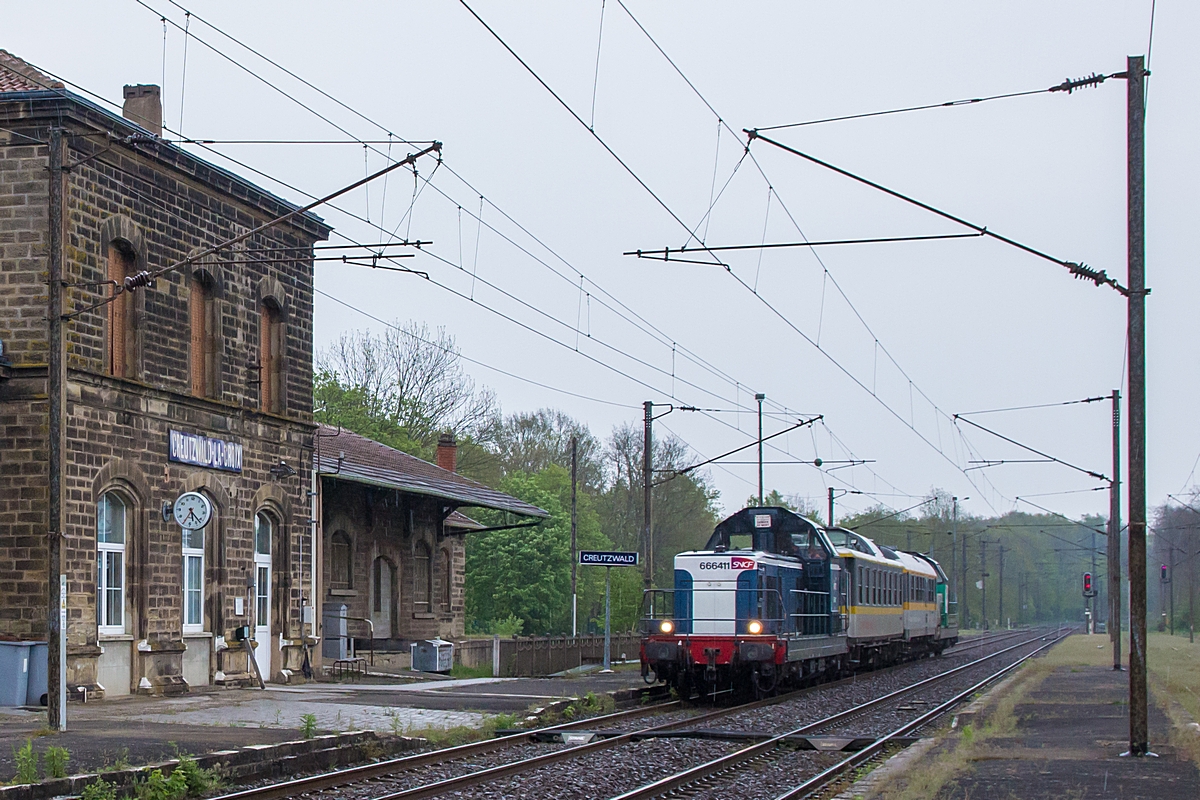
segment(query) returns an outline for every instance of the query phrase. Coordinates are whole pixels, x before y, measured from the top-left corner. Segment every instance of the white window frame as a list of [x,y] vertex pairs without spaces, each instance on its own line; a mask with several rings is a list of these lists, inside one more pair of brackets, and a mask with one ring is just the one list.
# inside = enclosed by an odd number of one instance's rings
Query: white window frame
[[[182,628],[184,634],[204,632],[204,607],[206,595],[206,570],[204,542],[207,537],[207,528],[190,532],[191,536],[200,535],[200,547],[191,546],[189,532],[182,529],[182,587],[183,591]],[[191,595],[199,593],[198,622],[190,617],[190,605]],[[198,561],[198,588],[191,585],[192,574],[189,570],[189,566]]]
[[[97,631],[99,635],[124,635],[126,631],[126,595],[127,591],[126,544],[129,537],[128,523],[129,517],[129,506],[120,496],[112,492],[103,493],[97,505],[96,539],[97,543]],[[101,528],[104,523],[104,513],[106,504],[115,501],[123,508],[122,519],[122,534],[120,542],[101,542]],[[120,586],[114,590],[108,583],[109,565],[112,559],[120,559]],[[119,624],[104,624],[110,618],[111,596],[113,591],[117,592],[116,609],[119,613]]]
[[[275,521],[266,511],[258,511],[255,516],[255,547],[254,560],[255,564],[254,615],[254,626],[270,628],[272,564],[272,550]],[[259,546],[261,527],[266,522],[266,548],[265,553]],[[265,569],[267,580],[262,581],[262,573]]]

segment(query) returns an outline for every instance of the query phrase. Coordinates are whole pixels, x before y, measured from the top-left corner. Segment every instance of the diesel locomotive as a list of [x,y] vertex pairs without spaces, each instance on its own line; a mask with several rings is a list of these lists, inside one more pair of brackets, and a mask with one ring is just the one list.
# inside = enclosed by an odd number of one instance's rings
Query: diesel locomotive
[[674,588],[646,590],[641,649],[642,676],[650,683],[662,681],[674,686],[683,697],[729,693],[766,695],[783,686],[839,676],[939,653],[958,640],[957,624],[947,605],[947,578],[937,561],[922,553],[899,551],[843,528],[823,528],[785,508],[752,506],[719,523],[703,549],[679,553],[674,560]]

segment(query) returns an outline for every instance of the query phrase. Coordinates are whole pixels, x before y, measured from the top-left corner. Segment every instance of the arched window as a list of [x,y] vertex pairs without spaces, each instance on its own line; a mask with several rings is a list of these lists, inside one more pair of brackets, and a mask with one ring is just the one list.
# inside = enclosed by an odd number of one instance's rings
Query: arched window
[[[106,360],[107,372],[116,377],[135,377],[137,373],[136,354],[136,335],[134,315],[134,295],[129,292],[121,292],[108,305],[108,334]],[[137,257],[132,247],[126,240],[115,239],[109,244],[107,256],[107,278],[122,287],[126,277],[136,272]]]
[[261,409],[269,413],[281,413],[285,410],[283,381],[284,335],[281,306],[274,297],[265,297],[260,306],[260,376],[259,374]]
[[443,577],[443,581],[442,604],[445,610],[448,611],[452,610],[453,585],[452,557],[448,549],[442,549]]
[[431,609],[431,554],[429,546],[423,542],[417,542],[414,548],[413,597],[415,613],[428,613]]
[[255,515],[255,624],[259,629],[269,626],[270,612],[271,563],[273,521],[266,513],[260,512]]
[[203,270],[199,270],[194,273],[190,282],[189,303],[190,341],[189,364],[191,393],[200,397],[216,397],[220,395],[219,352],[218,347],[220,328],[215,282],[211,274]]
[[97,614],[98,632],[102,634],[125,634],[125,558],[127,534],[127,506],[117,494],[109,492],[102,495],[97,505]]
[[331,536],[329,560],[330,566],[330,588],[347,590],[352,588],[352,549],[350,537],[344,531],[337,531]]

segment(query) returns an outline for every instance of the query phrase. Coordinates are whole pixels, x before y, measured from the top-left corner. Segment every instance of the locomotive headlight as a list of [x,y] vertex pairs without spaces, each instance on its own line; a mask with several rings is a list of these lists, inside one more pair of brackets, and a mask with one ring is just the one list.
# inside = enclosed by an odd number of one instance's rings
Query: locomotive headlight
[[674,630],[674,626],[672,620],[662,620],[659,625],[660,631],[665,634],[670,634]]
[[751,620],[748,624],[747,629],[750,634],[755,635],[761,634],[763,630],[763,626],[761,622],[757,620]]

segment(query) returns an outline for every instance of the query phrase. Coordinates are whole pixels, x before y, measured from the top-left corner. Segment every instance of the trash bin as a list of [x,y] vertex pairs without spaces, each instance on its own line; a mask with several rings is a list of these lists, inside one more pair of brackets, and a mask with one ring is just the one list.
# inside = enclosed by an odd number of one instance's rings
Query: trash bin
[[411,646],[412,669],[416,671],[439,673],[448,673],[452,670],[453,662],[453,643],[439,639],[414,642]]
[[47,706],[48,690],[48,644],[44,642],[31,642],[28,678],[27,685],[27,692],[25,704],[29,706]]
[[347,605],[343,603],[325,603],[323,607],[322,658],[335,660],[347,658],[348,630],[346,617]]
[[27,701],[28,682],[31,642],[6,642],[0,641],[0,706],[16,707],[25,705]]

